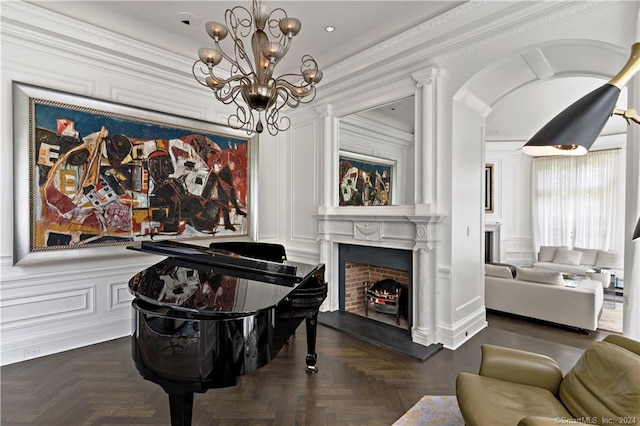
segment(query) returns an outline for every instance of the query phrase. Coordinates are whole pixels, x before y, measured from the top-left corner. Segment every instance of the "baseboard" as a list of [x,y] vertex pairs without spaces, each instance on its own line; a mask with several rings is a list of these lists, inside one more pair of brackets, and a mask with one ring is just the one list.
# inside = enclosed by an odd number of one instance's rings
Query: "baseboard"
[[479,332],[488,326],[486,319],[486,311],[484,307],[463,318],[450,326],[442,324],[438,324],[437,331],[437,340],[443,344],[445,348],[455,350]]
[[66,351],[115,339],[131,335],[132,323],[130,316],[124,316],[110,320],[88,323],[46,334],[35,332],[25,329],[25,333],[19,337],[9,340],[3,339],[0,365],[7,365]]

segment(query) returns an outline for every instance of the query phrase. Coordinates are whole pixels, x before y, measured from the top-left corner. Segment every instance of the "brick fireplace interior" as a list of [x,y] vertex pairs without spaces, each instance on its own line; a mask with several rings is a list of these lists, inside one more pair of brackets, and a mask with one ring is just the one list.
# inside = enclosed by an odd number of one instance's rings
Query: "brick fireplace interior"
[[[340,309],[344,311],[409,330],[411,325],[411,301],[412,251],[376,247],[341,244],[339,248],[339,273]],[[384,279],[391,279],[403,285],[403,297],[399,302],[400,306],[399,325],[395,315],[387,312],[379,312],[373,307],[373,303],[369,303],[369,309],[365,310],[366,297],[365,290],[374,283]]]

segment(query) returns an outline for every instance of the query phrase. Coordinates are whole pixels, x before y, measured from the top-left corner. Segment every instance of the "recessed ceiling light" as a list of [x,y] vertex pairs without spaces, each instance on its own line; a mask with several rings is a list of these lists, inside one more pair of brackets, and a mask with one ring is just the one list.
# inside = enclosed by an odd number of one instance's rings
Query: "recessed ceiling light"
[[331,33],[329,32],[333,32],[335,31],[335,27],[333,26],[326,26],[325,29],[325,31]]
[[200,18],[198,18],[195,14],[187,12],[180,12],[177,16],[177,20],[185,25],[190,26],[196,26],[200,24],[201,23]]

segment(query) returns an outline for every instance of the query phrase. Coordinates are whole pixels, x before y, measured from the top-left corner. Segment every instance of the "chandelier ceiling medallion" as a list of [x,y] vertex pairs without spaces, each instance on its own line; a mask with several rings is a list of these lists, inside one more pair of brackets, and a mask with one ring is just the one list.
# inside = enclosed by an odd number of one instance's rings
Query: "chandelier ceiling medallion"
[[[194,62],[192,72],[196,80],[201,84],[212,89],[217,99],[225,104],[235,103],[237,112],[229,117],[228,124],[235,129],[244,129],[249,133],[254,132],[260,133],[264,130],[263,119],[270,134],[274,135],[289,128],[291,120],[280,112],[286,105],[294,109],[301,104],[311,102],[315,97],[317,84],[322,78],[322,73],[313,57],[307,54],[301,58],[300,74],[284,74],[276,78],[273,77],[274,69],[287,53],[291,45],[292,39],[301,30],[301,22],[295,18],[289,17],[281,7],[271,11],[258,0],[253,0],[252,13],[241,5],[225,11],[225,24],[214,22],[208,22],[205,27],[208,34],[214,41],[213,47],[201,47],[198,52],[199,59]],[[224,57],[231,65],[229,78],[225,79],[214,73],[216,67]],[[228,35],[231,39],[231,45],[227,52],[223,50],[220,44]],[[244,40],[249,41],[250,36],[251,53],[246,50]]]

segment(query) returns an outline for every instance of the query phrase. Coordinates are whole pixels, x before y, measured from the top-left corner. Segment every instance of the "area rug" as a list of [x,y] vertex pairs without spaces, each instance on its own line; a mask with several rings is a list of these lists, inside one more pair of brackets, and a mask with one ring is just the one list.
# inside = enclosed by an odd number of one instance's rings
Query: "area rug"
[[423,397],[399,419],[392,426],[415,426],[419,425],[440,426],[463,426],[464,422],[460,413],[457,400],[455,396],[436,396],[428,395]]
[[618,333],[622,333],[623,329],[623,303],[615,303],[615,309],[612,302],[608,300],[605,300],[603,306],[602,313],[598,323],[598,328],[601,330],[609,331]]

